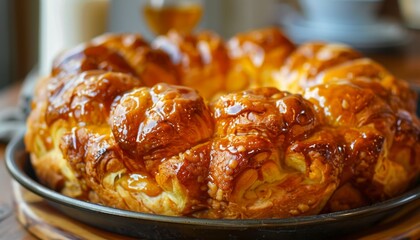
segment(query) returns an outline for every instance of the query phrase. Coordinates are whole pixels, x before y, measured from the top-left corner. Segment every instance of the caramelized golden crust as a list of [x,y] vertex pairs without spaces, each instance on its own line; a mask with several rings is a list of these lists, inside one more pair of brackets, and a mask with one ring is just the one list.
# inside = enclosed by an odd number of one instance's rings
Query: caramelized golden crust
[[278,29],[270,28],[240,34],[225,42],[214,33],[205,32],[194,35],[183,35],[173,32],[158,38],[150,45],[141,36],[133,34],[105,35],[68,51],[56,59],[51,75],[40,81],[36,89],[31,113],[28,118],[25,143],[40,182],[68,196],[123,209],[157,214],[211,218],[277,218],[309,215],[355,208],[394,197],[406,190],[420,175],[420,121],[415,114],[416,96],[405,82],[397,78],[376,62],[362,57],[360,53],[342,45],[319,43],[308,43],[296,48]]
[[260,134],[267,137],[271,140],[276,141],[278,137],[285,141],[289,141],[306,134],[309,135],[320,123],[318,117],[310,103],[299,95],[292,95],[286,92],[282,92],[274,88],[260,88],[241,92],[229,94],[222,96],[212,105],[213,113],[216,123],[216,135],[221,136],[232,134],[236,134],[240,135],[249,134]]
[[111,114],[111,127],[116,140],[122,149],[134,159],[148,159],[157,160],[170,157],[210,138],[213,133],[213,122],[209,110],[195,90],[189,88],[164,84],[158,84],[151,88],[142,88],[136,89],[124,95],[118,103],[114,107]]
[[51,125],[55,121],[59,119],[72,119],[80,125],[91,124],[101,124],[107,121],[113,101],[127,91],[135,87],[144,85],[140,80],[129,75],[121,73],[97,71],[87,71],[77,75],[70,75],[67,77],[55,78],[50,81],[49,99],[45,117],[47,124]]
[[286,89],[291,92],[295,93],[299,93],[306,88],[317,84],[316,80],[316,76],[324,70],[351,60],[356,59],[361,57],[360,53],[344,45],[313,42],[315,43],[307,43],[300,46],[290,55],[282,68],[276,73],[274,73],[276,77],[276,86],[280,89]]
[[244,135],[245,134],[259,134],[270,137],[270,139],[277,138],[282,130],[283,120],[276,105],[276,100],[277,100],[289,95],[287,92],[282,92],[273,88],[266,88],[264,89],[256,89],[248,91],[229,94],[221,96],[219,99],[212,104],[212,109],[216,124],[216,135],[221,136],[232,134]]
[[229,92],[243,90],[249,88],[271,86],[276,86],[275,80],[273,77],[272,72],[280,68],[284,63],[289,54],[295,49],[294,44],[277,28],[268,28],[255,31],[251,31],[239,34],[228,40],[227,47],[229,55],[232,60],[232,64],[227,79],[226,90]]
[[166,53],[162,51],[154,49],[140,35],[132,34],[108,34],[92,40],[93,44],[97,45],[104,46],[117,52],[122,55],[136,72],[138,76],[142,79],[146,86],[151,87],[160,82],[165,82],[171,84],[180,84],[178,73],[176,68]]
[[195,35],[183,35],[174,31],[170,31],[167,35],[156,38],[152,44],[155,49],[159,49],[165,52],[170,56],[173,63],[176,67],[181,79],[181,84],[195,89],[206,99],[210,98],[219,92],[225,89],[225,85],[224,80],[230,63],[225,46],[221,38],[216,34],[209,32],[202,32]]
[[375,92],[380,97],[386,101],[392,107],[394,111],[403,108],[411,113],[415,113],[417,99],[416,95],[412,89],[410,89],[407,82],[399,80],[391,74],[382,66],[370,59],[364,58],[349,61],[327,69],[317,76],[316,81],[317,84],[323,84],[334,81],[343,80],[349,80],[354,84],[364,88],[369,88]]
[[62,54],[54,61],[52,73],[53,76],[75,74],[91,70],[101,70],[117,72],[128,73],[136,77],[141,78],[146,86],[152,86],[159,82],[166,82],[172,84],[178,84],[179,82],[175,66],[171,62],[169,56],[159,50],[152,49],[149,45],[140,35],[130,34],[117,35],[109,34],[94,39],[89,43],[81,45]]
[[361,88],[345,80],[318,85],[304,90],[303,97],[314,103],[319,111],[323,111],[326,121],[333,126],[337,126],[360,127],[375,122],[378,124],[385,122],[386,126],[393,123],[394,119],[392,109],[369,88]]
[[208,172],[210,161],[210,156],[211,142],[209,141],[195,146],[179,154],[165,160],[159,165],[156,175],[156,180],[165,190],[169,191],[174,188],[174,183],[179,182],[184,188],[185,194],[188,198],[193,199],[194,202],[188,203],[188,213],[194,212],[203,208],[206,208],[206,202],[208,198],[207,191]]
[[141,53],[144,49],[149,47],[149,43],[140,35],[136,34],[106,34],[95,38],[90,42],[94,45],[98,45],[107,47],[121,53],[129,62],[133,63],[136,59],[136,55]]
[[298,141],[292,144],[285,143],[280,147],[263,136],[257,135],[246,135],[238,136],[232,135],[216,139],[213,143],[209,173],[210,177],[209,190],[211,208],[206,214],[211,217],[236,218],[258,218],[289,217],[299,215],[309,215],[319,212],[324,206],[338,185],[343,161],[343,153],[339,150],[338,145],[333,143],[334,139],[333,135],[327,131],[321,131],[316,136],[303,141]]
[[[342,150],[335,142],[334,135],[327,131],[320,130],[321,123],[311,103],[305,100],[299,95],[294,95],[271,88],[262,88],[253,90],[230,94],[220,97],[213,107],[213,113],[216,123],[216,137],[213,141],[209,174],[209,190],[211,209],[206,213],[211,217],[236,218],[256,218],[285,217],[312,214],[321,210],[339,183],[339,177],[344,163]],[[308,140],[301,141],[312,135]],[[293,188],[288,184],[293,184]]]
[[134,70],[121,55],[114,51],[102,46],[96,46],[82,45],[78,47],[62,54],[62,55],[55,59],[54,64],[53,62],[52,76],[56,76],[60,75],[65,76],[91,70],[100,70],[117,72],[128,73],[134,75],[135,71]]

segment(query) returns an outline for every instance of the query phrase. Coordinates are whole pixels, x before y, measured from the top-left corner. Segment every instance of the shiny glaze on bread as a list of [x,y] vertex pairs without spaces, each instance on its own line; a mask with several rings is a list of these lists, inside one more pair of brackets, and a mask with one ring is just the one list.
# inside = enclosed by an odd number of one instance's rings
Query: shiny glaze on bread
[[277,28],[267,28],[239,34],[226,41],[210,31],[187,36],[172,32],[149,43],[140,36],[133,34],[105,35],[65,52],[56,58],[50,76],[41,80],[35,92],[32,110],[27,122],[26,145],[39,181],[51,188],[69,196],[109,206],[136,211],[167,215],[236,219],[259,218],[281,218],[316,214],[356,208],[394,197],[408,189],[420,174],[420,124],[415,112],[417,97],[406,82],[395,77],[379,64],[346,46],[316,42],[296,46]]

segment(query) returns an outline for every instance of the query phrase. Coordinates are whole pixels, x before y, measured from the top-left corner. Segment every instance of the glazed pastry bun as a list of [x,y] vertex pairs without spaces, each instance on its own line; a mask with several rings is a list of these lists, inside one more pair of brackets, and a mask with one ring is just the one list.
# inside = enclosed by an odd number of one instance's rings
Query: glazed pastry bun
[[31,112],[28,118],[25,142],[33,166],[40,182],[52,189],[68,196],[112,207],[155,214],[209,218],[245,219],[252,218],[282,218],[316,214],[356,208],[395,197],[407,190],[418,179],[420,171],[420,122],[415,113],[417,97],[406,82],[395,77],[381,65],[345,45],[314,42],[296,46],[277,28],[267,28],[239,34],[226,41],[214,33],[206,31],[192,35],[183,35],[173,31],[149,43],[137,34],[108,34],[64,52],[56,58],[50,75],[40,81],[35,91]]

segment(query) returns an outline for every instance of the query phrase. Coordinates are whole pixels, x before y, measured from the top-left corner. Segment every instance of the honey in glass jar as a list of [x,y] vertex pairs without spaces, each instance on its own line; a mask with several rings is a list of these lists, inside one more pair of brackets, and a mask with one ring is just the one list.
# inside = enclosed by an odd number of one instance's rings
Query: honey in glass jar
[[[148,1],[150,2],[143,7],[144,16],[150,29],[156,34],[159,35],[167,33],[170,29],[174,29],[184,34],[189,33],[194,29],[199,22],[202,16],[202,6],[199,1]],[[162,4],[153,4],[157,2]]]

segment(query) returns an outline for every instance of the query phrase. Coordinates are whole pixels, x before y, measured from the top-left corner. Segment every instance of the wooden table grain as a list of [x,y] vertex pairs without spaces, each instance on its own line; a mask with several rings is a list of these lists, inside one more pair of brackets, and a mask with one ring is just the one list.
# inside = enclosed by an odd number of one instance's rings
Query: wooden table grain
[[[395,75],[412,83],[414,87],[420,88],[420,30],[410,30],[411,39],[409,43],[402,48],[371,52],[365,52],[364,54],[382,64],[391,72]],[[0,221],[0,239],[23,239],[28,240],[37,239],[22,226],[17,219],[16,212],[14,207],[13,192],[11,182],[11,178],[6,169],[4,162],[4,154],[6,145],[0,142],[0,207],[5,207],[6,210],[2,211],[5,215]],[[0,109],[10,106],[16,106],[18,102],[18,98],[21,86],[17,84],[8,89],[0,91]],[[372,229],[372,231],[358,234],[355,237],[363,239],[381,239],[386,238],[395,233],[395,223],[382,226],[382,229]],[[413,210],[408,221],[402,226],[408,229],[411,233],[418,234],[413,239],[420,236],[419,221],[420,223],[420,209]],[[395,237],[399,239],[406,237],[402,228],[403,233],[397,233],[402,235]]]

